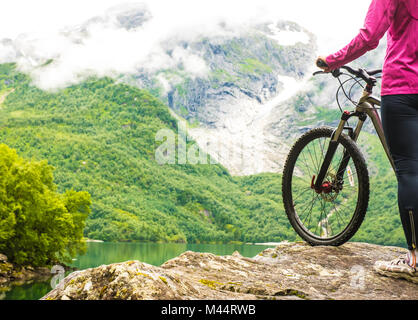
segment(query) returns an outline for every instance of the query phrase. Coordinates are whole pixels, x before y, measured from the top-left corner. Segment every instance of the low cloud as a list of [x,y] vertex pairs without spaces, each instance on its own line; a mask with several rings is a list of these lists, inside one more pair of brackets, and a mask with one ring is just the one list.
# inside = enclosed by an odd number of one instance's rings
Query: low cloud
[[[110,76],[133,73],[139,69],[151,71],[180,67],[192,76],[204,77],[209,69],[203,58],[185,48],[178,46],[169,54],[163,45],[177,40],[192,41],[206,35],[211,37],[218,36],[233,35],[252,24],[283,19],[293,20],[315,33],[336,19],[333,15],[329,16],[329,23],[320,15],[316,2],[314,7],[310,0],[281,1],[239,1],[231,0],[227,1],[155,0],[147,0],[142,3],[128,2],[121,3],[116,0],[69,1],[63,0],[58,6],[57,1],[41,0],[35,5],[32,1],[17,0],[6,4],[7,9],[0,14],[0,39],[8,38],[11,40],[0,40],[0,62],[16,62],[21,70],[30,74],[37,86],[49,90],[64,87],[78,82],[89,75]],[[341,38],[341,34],[354,33],[352,26],[341,26],[340,37],[335,36],[335,28],[323,29],[324,37],[319,37],[319,42],[328,37]],[[335,10],[335,1],[325,0],[323,12]],[[355,0],[354,2],[363,3],[358,10],[365,10],[364,0]],[[361,27],[360,20],[355,28]],[[141,15],[141,11],[147,14]],[[286,35],[286,39],[292,38]]]

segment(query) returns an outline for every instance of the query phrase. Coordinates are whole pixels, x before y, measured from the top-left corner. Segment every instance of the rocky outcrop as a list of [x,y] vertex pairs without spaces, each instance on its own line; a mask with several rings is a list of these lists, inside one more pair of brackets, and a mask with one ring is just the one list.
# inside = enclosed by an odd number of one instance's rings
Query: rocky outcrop
[[[125,80],[137,86],[148,89],[155,93],[177,113],[192,123],[198,122],[205,127],[216,129],[223,126],[223,114],[242,100],[252,102],[258,106],[276,96],[284,90],[284,83],[277,77],[285,76],[300,80],[310,72],[310,67],[315,57],[316,39],[312,33],[293,22],[287,21],[280,21],[275,23],[269,22],[261,24],[233,28],[227,25],[218,25],[219,30],[214,34],[199,34],[191,39],[183,39],[181,36],[165,41],[161,45],[167,57],[173,61],[169,69],[165,64],[151,70],[146,66],[140,69],[132,76],[128,75]],[[294,37],[290,43],[286,38]]]
[[[207,154],[227,168],[232,175],[244,175],[265,172],[280,172],[289,148],[284,139],[271,135],[268,128],[272,118],[272,109],[286,100],[298,88],[303,86],[310,74],[316,46],[316,38],[309,31],[291,22],[267,23],[240,30],[231,34],[226,26],[223,31],[223,35],[203,37],[192,41],[181,41],[164,44],[167,52],[172,52],[186,56],[185,63],[190,60],[197,59],[205,66],[206,72],[202,74],[193,74],[192,70],[185,71],[182,65],[169,70],[159,70],[150,73],[143,70],[135,76],[134,85],[152,90],[178,115],[187,120],[191,124],[188,133]],[[280,118],[294,109],[284,104],[282,110],[274,115]],[[294,43],[284,43],[283,39],[289,34],[295,38]],[[283,131],[288,131],[290,126],[282,127]],[[305,39],[298,40],[298,35]]]
[[348,243],[338,247],[312,247],[304,243],[293,243],[283,242],[272,248],[266,249],[254,258],[243,257],[237,252],[229,256],[218,256],[208,253],[199,253],[188,251],[158,267],[137,261],[129,261],[75,272],[66,277],[55,289],[42,298],[47,300],[90,299],[418,299],[418,285],[407,281],[381,276],[373,271],[373,265],[376,260],[390,260],[404,253],[405,249],[360,243]]

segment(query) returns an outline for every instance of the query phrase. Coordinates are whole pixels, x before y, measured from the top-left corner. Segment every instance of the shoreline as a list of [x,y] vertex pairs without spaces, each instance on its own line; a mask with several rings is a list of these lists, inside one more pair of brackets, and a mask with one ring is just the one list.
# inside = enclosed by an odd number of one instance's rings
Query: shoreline
[[85,242],[88,243],[102,243],[105,241],[101,240],[89,239],[85,239]]
[[277,246],[285,243],[289,243],[289,242],[285,240],[286,241],[276,242],[270,242],[254,243],[245,243],[248,244],[252,245],[269,246]]
[[[53,267],[44,267],[22,266],[16,265],[8,261],[6,256],[0,253],[0,288],[5,287],[16,284],[21,284],[32,281],[39,281],[46,280],[54,276]],[[64,269],[66,271],[72,271],[77,269],[66,265],[60,264]]]

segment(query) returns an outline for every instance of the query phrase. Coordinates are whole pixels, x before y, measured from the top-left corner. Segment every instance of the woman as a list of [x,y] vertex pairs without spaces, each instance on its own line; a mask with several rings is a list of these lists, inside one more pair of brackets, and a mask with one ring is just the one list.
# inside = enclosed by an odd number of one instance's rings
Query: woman
[[318,57],[328,66],[323,68],[326,73],[352,61],[378,46],[379,41],[387,31],[387,50],[384,63],[381,94],[382,98],[381,114],[384,131],[395,165],[398,184],[398,204],[402,223],[409,251],[407,255],[388,262],[378,261],[375,265],[375,271],[386,275],[406,278],[418,276],[416,269],[418,226],[418,0],[373,0],[369,8],[364,25],[359,34],[343,49],[326,57]]

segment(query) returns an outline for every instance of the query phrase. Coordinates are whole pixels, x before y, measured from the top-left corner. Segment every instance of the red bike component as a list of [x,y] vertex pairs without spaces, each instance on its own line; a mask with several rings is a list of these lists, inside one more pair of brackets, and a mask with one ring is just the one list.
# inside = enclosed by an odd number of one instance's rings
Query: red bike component
[[322,187],[322,190],[320,190],[326,194],[328,194],[332,192],[332,185],[328,182],[324,182],[321,187]]
[[330,182],[324,182],[319,190],[315,189],[315,178],[316,176],[314,175],[311,182],[311,189],[314,189],[316,193],[321,194],[319,193],[325,192],[323,193],[328,194],[332,192],[332,186]]
[[315,189],[314,183],[315,181],[315,177],[317,176],[313,175],[311,185],[311,189]]

